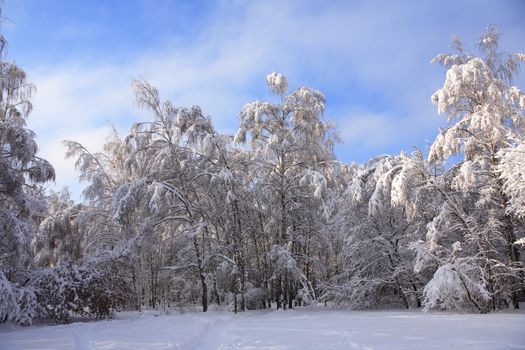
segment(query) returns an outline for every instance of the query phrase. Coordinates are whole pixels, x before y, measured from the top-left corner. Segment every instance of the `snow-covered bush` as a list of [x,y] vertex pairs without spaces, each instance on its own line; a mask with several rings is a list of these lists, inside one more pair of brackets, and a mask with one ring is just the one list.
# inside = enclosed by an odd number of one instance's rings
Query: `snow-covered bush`
[[0,322],[13,322],[23,325],[27,325],[31,324],[36,312],[37,303],[35,295],[31,288],[18,287],[7,280],[2,272],[0,270]]
[[109,318],[114,310],[119,306],[127,303],[131,294],[127,283],[111,264],[103,265],[88,264],[81,266],[67,262],[63,262],[57,267],[38,270],[34,271],[32,281],[38,302],[37,315],[40,318],[53,320],[57,323],[68,323],[72,317],[81,316],[93,316],[99,318]]
[[302,287],[304,288],[299,289],[297,295],[297,299],[298,303],[306,306],[312,304],[315,300],[314,295],[313,297],[311,289],[306,287]]
[[126,280],[114,265],[110,264],[104,266],[92,266],[88,272],[85,285],[81,293],[83,311],[89,315],[99,318],[107,318],[111,317],[113,312],[120,306],[130,303],[131,290]]
[[460,262],[456,263],[448,263],[438,268],[433,277],[424,288],[424,310],[436,309],[445,310],[468,310],[487,311],[486,305],[491,296],[488,290],[485,288],[486,282],[484,278],[482,269],[476,266],[472,266],[465,262]]
[[86,271],[78,266],[70,264],[62,264],[57,267],[38,270],[34,272],[33,283],[35,289],[38,302],[38,318],[51,319],[58,323],[68,323],[71,317],[84,313],[83,307],[82,290],[87,287],[85,277]]
[[16,315],[18,311],[18,306],[13,288],[10,282],[7,280],[2,272],[0,272],[0,321],[5,322],[13,320],[14,315]]
[[261,288],[257,288],[249,285],[244,296],[245,303],[246,309],[251,310],[261,309],[265,307],[267,298],[268,298],[266,289]]

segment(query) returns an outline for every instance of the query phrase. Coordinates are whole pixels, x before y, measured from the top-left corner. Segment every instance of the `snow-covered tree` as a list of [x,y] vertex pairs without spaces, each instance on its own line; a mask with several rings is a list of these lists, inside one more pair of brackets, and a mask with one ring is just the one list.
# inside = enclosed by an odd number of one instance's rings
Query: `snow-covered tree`
[[83,255],[83,246],[84,240],[82,228],[85,227],[82,204],[76,204],[71,200],[69,190],[66,188],[59,192],[53,192],[47,197],[48,209],[47,215],[40,224],[40,229],[31,243],[35,262],[37,266],[46,267],[56,266],[61,259],[66,259],[74,261],[81,262]]
[[[115,196],[122,196],[122,188],[129,186],[130,181],[143,178],[141,172],[147,167],[130,169],[125,162],[131,152],[114,129],[103,148],[103,152],[92,153],[79,143],[72,141],[64,141],[67,148],[66,157],[76,157],[76,167],[80,174],[79,179],[87,183],[83,192],[86,202],[74,216],[82,220],[75,219],[82,236],[82,245],[83,263],[95,266],[100,269],[103,264],[108,271],[118,267],[124,272],[119,275],[130,284],[133,291],[133,297],[130,301],[134,307],[140,309],[142,302],[142,292],[144,288],[141,272],[141,262],[140,245],[137,239],[143,227],[142,222],[144,218],[140,213],[128,213],[127,217],[116,221],[114,209]],[[70,215],[67,210],[64,215]]]
[[345,192],[334,220],[344,239],[343,253],[344,263],[341,271],[333,276],[326,286],[325,298],[350,305],[355,308],[370,308],[388,304],[398,304],[408,308],[412,306],[420,306],[420,293],[423,284],[413,271],[415,254],[411,251],[411,243],[421,237],[425,226],[425,210],[420,206],[425,199],[422,193],[416,192],[415,189],[425,183],[430,175],[420,152],[415,152],[411,157],[403,153],[397,157],[389,156],[378,157],[357,168]]
[[[150,121],[135,123],[123,138],[114,131],[100,153],[92,153],[76,141],[66,141],[67,155],[76,158],[81,180],[87,183],[84,204],[73,204],[66,192],[48,195],[49,213],[43,215],[35,198],[45,198],[30,184],[53,177],[47,163],[35,157],[33,134],[12,120],[22,120],[30,109],[24,94],[7,87],[1,101],[5,106],[12,102],[15,112],[2,113],[0,168],[0,220],[3,224],[0,251],[0,319],[25,323],[37,313],[63,322],[78,314],[106,316],[121,305],[155,307],[200,302],[204,312],[210,303],[226,304],[234,311],[268,307],[289,308],[318,299],[343,303],[359,309],[393,305],[431,309],[471,309],[483,312],[512,305],[523,288],[523,259],[519,251],[524,245],[524,192],[525,142],[523,116],[525,95],[510,83],[525,56],[497,54],[498,33],[490,28],[480,41],[483,57],[466,54],[457,38],[452,41],[459,54],[438,56],[435,60],[449,67],[444,85],[432,97],[440,113],[448,114],[448,122],[431,146],[427,161],[420,151],[375,157],[363,165],[338,163],[333,156],[334,126],[323,118],[325,99],[321,92],[305,87],[290,91],[285,76],[274,73],[267,76],[268,87],[276,96],[277,102],[254,101],[245,105],[240,112],[240,125],[235,137],[218,133],[199,107],[177,107],[161,98],[158,90],[146,81],[133,81],[137,103],[153,114]],[[43,268],[27,272],[31,258],[30,241],[35,263]],[[460,160],[455,164],[445,164],[452,157]]]
[[[453,46],[459,54],[441,54],[433,60],[448,67],[445,83],[431,98],[440,113],[447,114],[448,126],[442,129],[430,149],[429,160],[432,164],[442,162],[457,154],[463,159],[447,172],[449,183],[440,191],[444,201],[441,211],[428,226],[427,243],[429,251],[440,251],[441,265],[425,290],[427,305],[439,305],[443,308],[454,308],[456,304],[442,304],[448,299],[440,294],[463,288],[474,306],[481,311],[505,307],[510,304],[517,306],[517,294],[523,287],[523,263],[515,244],[519,230],[512,209],[513,203],[509,196],[516,187],[514,181],[520,172],[517,168],[509,172],[505,155],[509,156],[523,137],[524,128],[522,93],[510,84],[519,67],[519,62],[525,59],[523,54],[504,55],[497,52],[499,35],[495,28],[489,28],[480,39],[479,45],[483,56],[477,57],[465,53],[459,39],[453,38]],[[448,281],[444,276],[451,276],[453,271],[458,277]],[[455,287],[445,287],[453,281],[460,284]],[[451,268],[453,261],[462,263]],[[465,283],[466,279],[475,284]]]
[[[272,251],[283,249],[290,251],[290,264],[302,264],[307,262],[297,261],[307,249],[304,243],[309,241],[308,237],[315,233],[316,227],[320,222],[308,222],[306,218],[318,217],[322,212],[320,208],[327,181],[323,173],[324,167],[328,168],[333,159],[332,149],[334,140],[332,124],[322,119],[325,106],[325,99],[321,92],[304,86],[289,93],[287,79],[281,74],[273,73],[267,76],[268,88],[281,98],[278,103],[257,101],[246,104],[240,114],[241,123],[235,139],[239,143],[250,141],[254,171],[259,174],[257,181],[265,201],[265,214],[269,221],[265,223],[265,229],[271,237],[270,243],[277,246]],[[292,276],[286,271],[275,276],[273,289],[279,306],[284,297],[290,308],[299,286],[291,281]]]
[[5,300],[0,311],[0,321],[14,321],[27,324],[32,319],[34,302],[34,293],[25,287],[27,279],[27,270],[31,265],[30,243],[38,228],[36,220],[44,214],[46,204],[41,199],[38,185],[55,178],[54,170],[50,163],[36,155],[38,150],[34,133],[26,127],[26,120],[32,109],[30,100],[35,87],[27,81],[25,72],[13,62],[6,61],[4,56],[5,40],[0,36],[0,265],[1,293]]
[[[154,121],[135,124],[125,142],[130,151],[126,160],[127,165],[130,169],[139,168],[145,169],[141,176],[125,183],[118,188],[113,198],[113,210],[116,221],[124,222],[141,210],[147,215],[141,225],[141,231],[148,234],[149,240],[156,240],[157,244],[164,240],[172,241],[182,235],[188,239],[193,249],[193,258],[185,263],[188,268],[195,267],[201,283],[203,311],[206,311],[208,303],[208,284],[206,280],[209,249],[205,236],[211,238],[205,216],[205,192],[199,187],[201,179],[201,170],[214,164],[213,156],[218,143],[223,142],[216,136],[210,119],[203,116],[199,107],[183,108],[176,108],[168,101],[161,103],[158,91],[147,82],[134,81],[138,104],[153,112]],[[161,262],[156,269],[157,273],[162,266]],[[143,168],[146,161],[148,168]],[[141,239],[146,237],[141,233]]]
[[[525,141],[522,140],[517,143],[515,147],[510,148],[500,151],[501,160],[499,166],[501,180],[503,183],[503,188],[505,193],[508,197],[509,212],[521,218],[525,217],[525,173],[523,169],[525,169]],[[525,108],[525,104],[522,108]]]

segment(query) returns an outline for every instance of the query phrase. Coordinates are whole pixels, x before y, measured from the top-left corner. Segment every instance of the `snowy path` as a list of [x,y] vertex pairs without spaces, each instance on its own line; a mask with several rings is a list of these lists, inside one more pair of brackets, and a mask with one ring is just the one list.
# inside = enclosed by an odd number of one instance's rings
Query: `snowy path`
[[410,349],[525,349],[525,313],[497,313],[485,315],[435,314],[395,311],[365,312],[314,310],[250,312],[241,314],[221,313],[154,316],[150,315],[128,315],[118,320],[71,324],[66,326],[0,329],[0,349],[12,350],[77,349],[81,350],[152,349],[238,350],[259,349],[287,350],[296,349]]

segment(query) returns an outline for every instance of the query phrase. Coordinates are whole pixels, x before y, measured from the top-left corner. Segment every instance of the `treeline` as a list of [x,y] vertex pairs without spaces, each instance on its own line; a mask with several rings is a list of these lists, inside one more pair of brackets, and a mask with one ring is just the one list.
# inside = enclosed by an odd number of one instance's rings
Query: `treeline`
[[525,95],[511,83],[525,54],[504,55],[497,52],[498,32],[492,27],[480,39],[481,57],[466,54],[458,39],[453,39],[454,54],[439,55],[433,60],[448,68],[444,85],[431,98],[448,121],[428,150],[376,157],[362,165],[341,163],[334,158],[335,125],[323,118],[325,99],[321,92],[307,87],[290,90],[284,76],[273,73],[267,76],[268,88],[276,95],[273,102],[257,101],[246,104],[240,113],[237,136],[219,134],[199,107],[181,108],[161,99],[157,90],[146,81],[133,81],[137,103],[152,114],[152,120],[134,124],[124,138],[113,132],[101,153],[92,153],[76,141],[65,141],[67,156],[75,159],[80,179],[86,183],[83,203],[73,203],[67,190],[45,194],[40,184],[55,178],[51,164],[37,157],[34,135],[24,124],[31,110],[30,97],[33,87],[26,82],[25,75],[14,63],[2,59],[0,77],[0,320],[26,324],[39,317],[65,322],[74,315],[108,316],[118,308],[153,308],[200,304],[205,312],[212,303],[237,311],[275,307],[284,309],[323,301],[357,308],[398,307],[486,312],[516,306],[524,287],[525,142],[524,125]]

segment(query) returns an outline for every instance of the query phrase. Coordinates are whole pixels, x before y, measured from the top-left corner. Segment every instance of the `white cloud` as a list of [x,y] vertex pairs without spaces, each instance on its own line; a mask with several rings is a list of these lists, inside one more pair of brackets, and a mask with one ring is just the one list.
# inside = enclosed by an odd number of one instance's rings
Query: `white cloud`
[[46,132],[52,131],[57,127],[61,129],[82,129],[86,126],[96,124],[102,120],[106,120],[120,114],[132,112],[132,94],[129,80],[122,70],[117,67],[95,67],[77,68],[67,67],[54,70],[49,73],[32,77],[33,81],[37,87],[37,93],[33,102],[35,110],[31,116],[30,123],[33,127]]
[[55,183],[49,185],[49,187],[58,190],[65,186],[69,187],[73,195],[79,199],[82,191],[82,185],[78,183],[78,175],[74,169],[75,159],[65,159],[64,155],[66,150],[63,144],[63,140],[75,140],[83,145],[93,153],[102,151],[102,147],[110,133],[112,127],[108,126],[104,126],[82,131],[78,131],[72,132],[67,135],[57,136],[53,136],[48,139],[40,141],[39,155],[49,161],[55,169],[56,175]]
[[347,113],[341,120],[340,136],[345,143],[356,145],[360,145],[372,151],[379,151],[400,143],[400,140],[415,140],[419,144],[422,140],[417,137],[424,129],[428,127],[428,123],[424,120],[408,116],[403,117],[395,116],[389,113],[375,113],[364,110]]
[[406,120],[399,121],[385,114],[376,114],[364,111],[364,112],[347,115],[342,121],[340,136],[345,143],[359,144],[370,149],[374,150],[383,148],[397,142],[401,132],[405,133],[410,131],[406,127],[408,123]]

